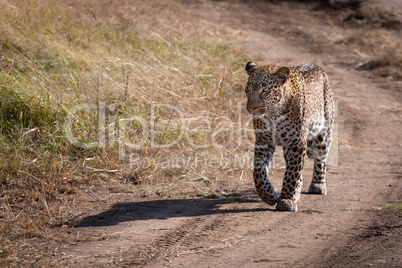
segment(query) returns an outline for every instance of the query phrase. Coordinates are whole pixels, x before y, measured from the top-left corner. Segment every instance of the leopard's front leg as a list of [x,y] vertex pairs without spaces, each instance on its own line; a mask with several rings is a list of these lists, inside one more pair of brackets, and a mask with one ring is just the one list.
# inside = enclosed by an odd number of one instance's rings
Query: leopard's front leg
[[272,161],[275,149],[275,147],[271,145],[265,145],[267,144],[262,145],[256,144],[254,152],[254,170],[253,174],[255,186],[257,191],[259,195],[262,200],[270,205],[274,205],[277,203],[278,197],[276,192],[274,188],[268,179],[268,173],[271,161]]
[[302,184],[302,171],[304,163],[304,158],[306,153],[307,145],[301,144],[294,147],[288,147],[284,148],[284,155],[286,163],[286,168],[283,181],[282,191],[276,207],[277,210],[282,211],[297,211],[297,202],[300,197],[300,195]]

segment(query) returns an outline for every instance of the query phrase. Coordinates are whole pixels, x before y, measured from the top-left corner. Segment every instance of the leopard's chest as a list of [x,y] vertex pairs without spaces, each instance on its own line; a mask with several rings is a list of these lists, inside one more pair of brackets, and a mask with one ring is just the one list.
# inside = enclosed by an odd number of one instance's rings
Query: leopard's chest
[[258,120],[255,120],[254,125],[257,143],[264,144],[269,144],[277,146],[290,147],[300,142],[300,139],[309,140],[313,139],[317,134],[321,132],[325,122],[323,114],[321,112],[317,112],[312,115],[307,117],[302,120],[285,115],[277,115],[269,117],[267,116],[262,117]]
[[256,138],[256,142],[260,144],[269,144],[277,146],[286,146],[294,142],[299,136],[300,131],[300,127],[294,123],[285,115],[283,115],[270,117],[266,116],[254,121],[254,127]]
[[282,119],[276,120],[272,125],[273,127],[272,132],[274,139],[272,140],[276,143],[274,144],[281,146],[286,147],[290,146],[299,139],[301,135],[300,134],[301,129],[299,125],[295,123],[288,119],[284,121],[282,117]]

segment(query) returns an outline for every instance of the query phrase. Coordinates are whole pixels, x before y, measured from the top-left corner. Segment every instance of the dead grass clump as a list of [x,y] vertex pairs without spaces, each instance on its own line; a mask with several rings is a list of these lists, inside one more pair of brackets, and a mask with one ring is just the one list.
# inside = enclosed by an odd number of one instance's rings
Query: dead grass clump
[[382,29],[364,29],[348,37],[342,41],[355,48],[359,55],[360,60],[355,67],[359,70],[370,70],[381,76],[388,77],[392,77],[398,80],[402,79],[402,55],[401,51],[402,47],[401,39],[395,32]]
[[398,80],[402,79],[402,60],[401,47],[402,41],[400,33],[402,25],[402,20],[401,13],[397,11],[389,10],[377,4],[370,2],[365,3],[360,1],[354,8],[341,9],[335,10],[332,14],[337,22],[347,28],[354,28],[350,35],[344,38],[341,42],[352,46],[358,53],[359,61],[356,65],[357,70],[370,70],[378,75],[386,77],[391,77]]
[[366,25],[368,25],[377,28],[383,28],[388,30],[392,30],[399,31],[402,29],[402,23],[400,15],[395,11],[390,10],[386,9],[378,4],[368,3],[361,3],[357,9],[351,10],[342,14],[342,20],[345,25],[350,26],[356,26],[360,27]]

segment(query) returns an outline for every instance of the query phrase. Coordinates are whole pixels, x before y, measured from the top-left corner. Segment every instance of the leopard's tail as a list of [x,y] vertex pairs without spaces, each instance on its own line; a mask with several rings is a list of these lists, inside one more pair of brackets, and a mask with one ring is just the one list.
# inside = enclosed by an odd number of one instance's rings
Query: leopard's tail
[[333,92],[332,91],[329,84],[329,80],[327,74],[323,71],[322,70],[324,81],[324,86],[323,91],[324,89],[324,114],[326,122],[333,122],[335,114],[335,108]]

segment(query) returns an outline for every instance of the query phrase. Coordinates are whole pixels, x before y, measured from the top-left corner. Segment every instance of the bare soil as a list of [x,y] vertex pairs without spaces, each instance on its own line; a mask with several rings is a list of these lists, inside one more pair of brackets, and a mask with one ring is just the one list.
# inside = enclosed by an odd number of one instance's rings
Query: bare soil
[[[350,34],[355,28],[342,26],[330,19],[332,9],[318,1],[300,3],[296,1],[183,1],[176,4],[184,14],[182,20],[194,22],[194,28],[203,27],[218,38],[233,44],[251,55],[249,59],[261,64],[279,64],[295,66],[306,62],[321,65],[328,73],[338,106],[336,125],[338,131],[333,154],[337,154],[337,161],[328,169],[328,196],[307,195],[307,190],[312,172],[312,161],[307,160],[304,172],[304,184],[298,213],[280,213],[261,201],[255,193],[252,177],[248,178],[250,187],[236,194],[220,198],[186,198],[168,199],[146,198],[134,199],[125,193],[113,193],[109,203],[89,203],[85,209],[89,214],[74,227],[65,230],[71,239],[51,242],[60,265],[87,267],[121,266],[162,267],[325,267],[402,267],[401,210],[375,210],[371,208],[402,199],[402,86],[400,81],[375,75],[371,72],[355,70],[360,58],[348,45],[332,41],[336,36]],[[276,173],[270,177],[276,186],[281,184],[282,174]],[[114,8],[124,13],[125,7],[114,0]],[[398,1],[389,1],[399,9]]]

